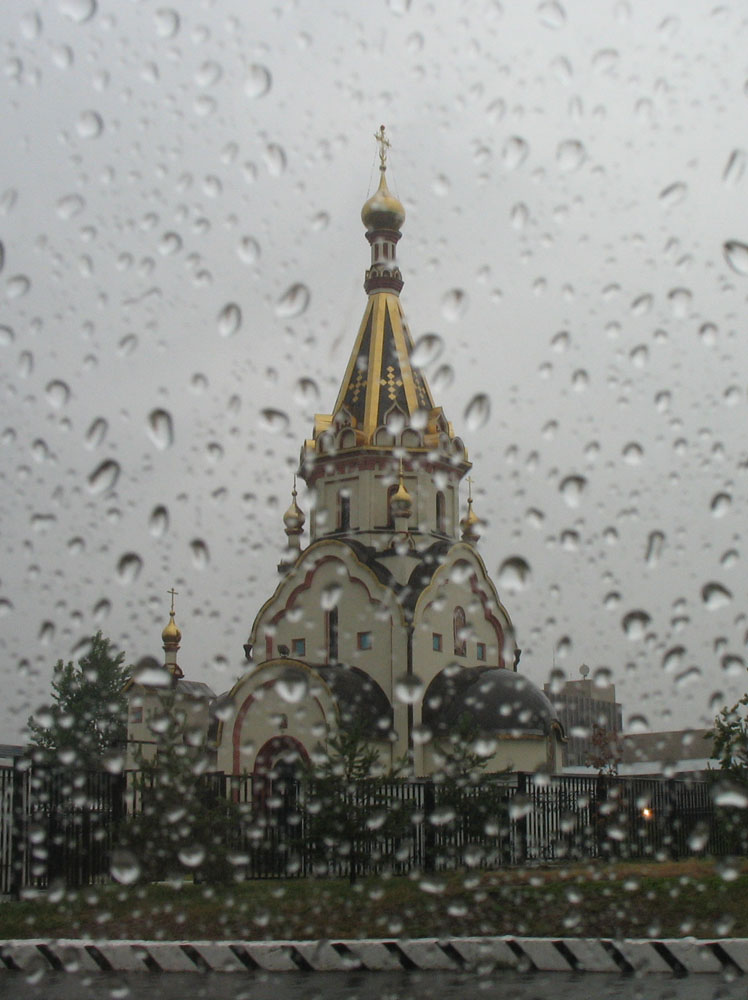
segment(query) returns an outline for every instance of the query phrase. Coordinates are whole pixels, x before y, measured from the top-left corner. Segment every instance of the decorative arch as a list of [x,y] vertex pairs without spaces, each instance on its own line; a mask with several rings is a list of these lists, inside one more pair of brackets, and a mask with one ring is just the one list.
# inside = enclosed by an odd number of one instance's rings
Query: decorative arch
[[464,609],[460,606],[456,606],[453,613],[454,654],[458,656],[466,656],[467,648],[467,644],[465,636],[466,622],[466,617]]

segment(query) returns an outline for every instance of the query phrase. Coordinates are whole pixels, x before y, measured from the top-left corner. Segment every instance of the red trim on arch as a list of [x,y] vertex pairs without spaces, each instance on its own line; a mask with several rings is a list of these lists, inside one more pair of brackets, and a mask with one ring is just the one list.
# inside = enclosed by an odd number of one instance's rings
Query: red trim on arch
[[370,602],[386,608],[386,603],[374,596],[365,582],[358,576],[354,578],[350,570],[343,559],[336,555],[329,555],[322,558],[309,569],[303,580],[290,594],[285,604],[270,620],[270,624],[275,624],[289,609],[297,598],[298,594],[308,589],[317,570],[329,562],[336,562],[345,566],[348,578],[351,582],[359,583],[364,589]]

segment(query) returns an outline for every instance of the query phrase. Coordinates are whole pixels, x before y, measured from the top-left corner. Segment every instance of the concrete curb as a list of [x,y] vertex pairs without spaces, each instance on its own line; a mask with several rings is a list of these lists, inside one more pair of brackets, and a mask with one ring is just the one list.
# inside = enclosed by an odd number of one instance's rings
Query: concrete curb
[[468,971],[486,974],[497,968],[521,971],[601,972],[627,974],[661,973],[682,976],[701,973],[742,975],[748,973],[748,939],[699,940],[695,939],[621,939],[499,937],[246,942],[242,941],[209,942],[101,941],[83,939],[57,940],[32,939],[0,941],[0,969],[30,973],[46,971],[88,972],[101,971],[143,972],[350,971]]

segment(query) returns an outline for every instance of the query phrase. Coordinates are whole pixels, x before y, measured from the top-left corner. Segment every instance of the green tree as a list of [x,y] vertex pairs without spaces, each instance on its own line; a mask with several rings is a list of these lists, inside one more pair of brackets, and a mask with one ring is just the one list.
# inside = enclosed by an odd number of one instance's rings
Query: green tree
[[745,711],[748,706],[748,693],[729,709],[726,705],[715,718],[713,728],[705,735],[713,741],[712,758],[718,762],[719,769],[731,778],[740,783],[748,783],[748,716]]
[[156,744],[156,757],[150,760],[136,759],[139,769],[131,778],[136,808],[124,823],[119,835],[119,851],[129,851],[141,880],[155,881],[192,875],[197,880],[209,882],[229,882],[241,874],[231,860],[238,854],[235,849],[241,838],[241,817],[237,808],[227,795],[220,776],[206,773],[209,761],[202,733],[198,734],[190,722],[190,713],[178,686],[173,685],[160,691],[160,707],[151,720],[151,728]]
[[110,640],[99,631],[91,637],[89,649],[76,665],[71,660],[66,664],[60,659],[55,666],[52,683],[52,703],[28,719],[30,743],[43,763],[62,763],[83,768],[100,768],[107,756],[125,747],[127,722],[127,700],[123,690],[131,669],[124,665],[125,652],[115,653]]
[[319,748],[307,773],[304,806],[307,816],[304,848],[310,851],[319,867],[334,871],[341,862],[347,866],[350,883],[370,865],[391,861],[408,823],[402,815],[402,803],[393,799],[389,787],[392,778],[385,779],[377,751],[368,740],[361,723],[353,722],[330,736],[325,745]]

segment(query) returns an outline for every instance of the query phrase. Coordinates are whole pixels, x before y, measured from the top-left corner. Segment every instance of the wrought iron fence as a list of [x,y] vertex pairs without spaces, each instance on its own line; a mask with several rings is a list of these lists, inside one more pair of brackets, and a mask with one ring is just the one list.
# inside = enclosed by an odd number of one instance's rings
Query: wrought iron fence
[[[192,793],[210,817],[212,843],[227,851],[237,876],[250,879],[321,875],[355,878],[377,872],[443,871],[463,866],[489,868],[530,863],[619,858],[678,858],[696,854],[746,853],[744,824],[716,804],[711,782],[625,777],[516,774],[467,786],[423,780],[370,780],[348,785],[338,780],[313,781],[213,773],[196,776]],[[129,820],[154,810],[156,772],[131,772],[121,775],[34,770],[18,761],[15,767],[0,768],[0,891],[15,894],[22,886],[89,885],[109,878],[111,853]]]

